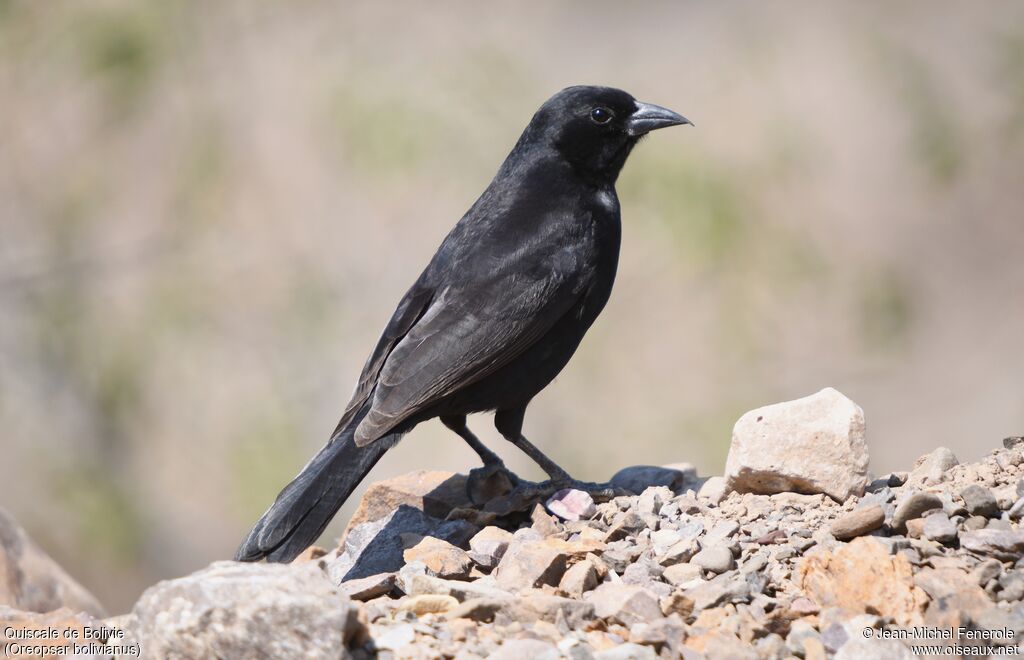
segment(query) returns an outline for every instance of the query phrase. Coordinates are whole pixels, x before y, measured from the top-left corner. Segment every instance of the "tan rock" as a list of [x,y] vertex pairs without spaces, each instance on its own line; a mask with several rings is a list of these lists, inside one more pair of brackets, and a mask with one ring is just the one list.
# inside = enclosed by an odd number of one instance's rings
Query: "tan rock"
[[927,600],[926,594],[914,584],[911,565],[903,555],[890,555],[884,543],[869,537],[860,537],[832,552],[820,552],[806,557],[799,566],[793,581],[821,607],[836,607],[854,614],[869,613],[892,617],[900,625],[920,624],[923,608]]
[[10,514],[0,508],[0,604],[22,611],[45,613],[65,607],[75,612],[85,612],[99,618],[106,617],[106,612],[94,596],[68,574],[40,548],[36,545]]
[[560,591],[571,597],[581,598],[584,593],[595,588],[599,582],[598,571],[593,562],[584,559],[568,569],[560,580],[559,587]]
[[418,470],[390,479],[371,484],[364,494],[357,509],[348,523],[342,538],[353,528],[359,524],[385,518],[401,505],[411,506],[431,516],[444,519],[454,510],[462,508],[471,508],[472,504],[466,494],[466,476],[451,472],[441,471]]
[[879,528],[884,524],[885,516],[883,509],[878,505],[873,505],[860,508],[841,516],[834,521],[831,527],[831,532],[836,539],[844,541],[866,534]]
[[428,573],[437,577],[451,579],[456,579],[468,577],[472,563],[471,559],[466,552],[446,541],[428,536],[424,538],[413,547],[405,550],[403,556],[406,562],[421,561],[426,565]]
[[514,539],[496,568],[494,574],[497,586],[503,589],[514,590],[536,587],[543,585],[557,586],[569,565],[584,558],[589,553],[603,550],[604,544],[600,542],[579,540],[572,542],[554,538],[546,538],[539,540],[524,540]]
[[826,388],[815,394],[798,400],[766,406],[746,413],[736,423],[726,465],[726,477],[729,488],[735,491],[768,494],[790,491],[812,494],[824,493],[841,503],[852,495],[862,495],[867,482],[868,455],[863,410],[852,401],[832,388]]

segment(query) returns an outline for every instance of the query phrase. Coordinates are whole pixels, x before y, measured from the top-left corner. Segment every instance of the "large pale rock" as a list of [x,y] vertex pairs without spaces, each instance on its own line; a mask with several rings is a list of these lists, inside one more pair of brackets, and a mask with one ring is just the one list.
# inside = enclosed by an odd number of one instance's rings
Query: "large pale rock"
[[0,508],[0,605],[6,605],[17,610],[44,613],[65,607],[74,612],[85,612],[100,618],[107,615],[96,599],[30,539],[22,527],[4,510]]
[[918,625],[928,596],[914,584],[911,563],[902,555],[890,555],[885,545],[873,537],[858,537],[849,543],[841,546],[834,552],[823,552],[807,556],[800,565],[795,577],[796,584],[821,607],[837,607],[853,615],[867,612],[891,617],[901,625]]
[[374,483],[368,487],[347,526],[342,538],[352,529],[361,524],[386,518],[403,505],[417,509],[432,517],[443,519],[453,510],[472,506],[466,492],[466,475],[443,471],[417,470],[397,477]]
[[746,413],[736,423],[726,466],[726,477],[730,489],[739,492],[770,494],[790,491],[808,494],[824,493],[841,502],[853,495],[862,495],[868,480],[867,470],[869,458],[865,438],[865,424],[863,412],[858,405],[834,389],[826,388],[815,394],[798,400],[766,406]]
[[231,562],[218,562],[205,569],[182,578],[161,582],[147,590],[135,606],[128,626],[129,636],[140,644],[147,657],[171,659],[204,658],[331,658],[348,657],[347,649],[364,643],[366,631],[357,609],[327,578],[319,567],[312,563],[294,567],[275,564],[243,564]]

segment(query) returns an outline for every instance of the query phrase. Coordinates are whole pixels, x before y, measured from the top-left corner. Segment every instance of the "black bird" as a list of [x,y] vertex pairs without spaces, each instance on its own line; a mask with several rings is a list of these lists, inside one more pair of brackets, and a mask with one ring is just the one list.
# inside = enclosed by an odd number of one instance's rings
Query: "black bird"
[[522,427],[527,404],[562,370],[609,298],[617,268],[621,230],[615,181],[633,147],[648,131],[691,122],[671,110],[637,101],[626,92],[608,87],[576,86],[560,91],[540,107],[485,191],[449,233],[422,274],[404,296],[365,365],[353,396],[330,440],[279,495],[236,552],[236,561],[290,561],[316,540],[348,496],[387,450],[419,423],[437,417],[478,452],[486,467],[475,471],[482,480],[504,472],[518,489],[527,489],[466,426],[467,414],[494,410],[494,424],[503,437],[528,454],[549,475],[548,490],[569,485],[595,490],[595,484],[580,484],[524,437]]

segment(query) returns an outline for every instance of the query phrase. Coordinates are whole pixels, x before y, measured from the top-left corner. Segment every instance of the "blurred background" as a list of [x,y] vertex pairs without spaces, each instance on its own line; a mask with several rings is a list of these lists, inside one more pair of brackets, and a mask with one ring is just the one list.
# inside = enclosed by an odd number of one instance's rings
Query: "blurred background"
[[[377,334],[445,234],[481,192],[538,105],[564,85],[609,84],[687,115],[697,127],[658,132],[636,149],[619,182],[625,236],[616,292],[569,367],[531,406],[526,435],[581,478],[605,479],[625,464],[691,461],[705,474],[721,473],[733,423],[747,409],[835,386],[865,408],[874,473],[909,468],[915,457],[942,444],[971,461],[1024,429],[1024,5],[1017,3],[542,3],[412,3],[0,0],[0,504],[115,613],[125,611],[147,585],[230,556],[250,525],[330,434]],[[370,476],[378,480],[414,468],[468,470],[476,456],[436,421],[417,428]],[[527,477],[540,474],[480,416],[470,424]],[[328,529],[336,537],[353,503]]]

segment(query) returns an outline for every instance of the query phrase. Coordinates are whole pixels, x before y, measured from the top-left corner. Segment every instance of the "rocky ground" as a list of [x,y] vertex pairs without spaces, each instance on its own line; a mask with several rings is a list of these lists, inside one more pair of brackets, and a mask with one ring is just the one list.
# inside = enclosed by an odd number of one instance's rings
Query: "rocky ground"
[[[420,471],[371,486],[338,547],[330,551],[314,548],[290,566],[217,563],[197,573],[151,587],[128,615],[107,619],[67,609],[43,615],[0,608],[0,616],[17,628],[101,626],[123,656],[136,651],[153,658],[401,657],[510,658],[908,658],[917,655],[998,655],[1015,651],[1024,633],[1024,438],[1009,438],[978,463],[962,464],[942,447],[919,459],[909,471],[870,478],[862,411],[835,390],[752,411],[737,422],[725,476],[701,478],[687,465],[626,467],[612,481],[635,494],[596,504],[581,491],[561,491],[544,502],[517,509],[500,496],[479,507],[469,503],[464,475]],[[957,648],[912,649],[915,644]],[[92,658],[110,655],[97,648]]]

